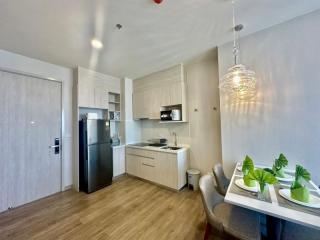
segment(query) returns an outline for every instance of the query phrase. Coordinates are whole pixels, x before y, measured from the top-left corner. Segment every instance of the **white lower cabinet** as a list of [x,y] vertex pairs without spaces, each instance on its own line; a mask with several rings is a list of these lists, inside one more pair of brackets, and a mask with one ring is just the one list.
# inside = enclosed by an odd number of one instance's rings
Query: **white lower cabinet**
[[125,146],[116,146],[118,147],[113,147],[113,177],[116,177],[125,173]]
[[151,151],[127,147],[126,150],[126,172],[131,175],[151,181],[176,190],[180,190],[186,183],[186,171],[188,167],[188,153],[187,149],[175,153],[163,152]]

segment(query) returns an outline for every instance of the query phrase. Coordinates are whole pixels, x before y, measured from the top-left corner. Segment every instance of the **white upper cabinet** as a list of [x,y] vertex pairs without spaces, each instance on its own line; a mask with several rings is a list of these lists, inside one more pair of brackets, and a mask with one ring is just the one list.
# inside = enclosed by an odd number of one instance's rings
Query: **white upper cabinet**
[[160,119],[160,114],[161,108],[180,105],[179,106],[182,110],[182,116],[185,117],[184,122],[187,116],[186,111],[187,107],[186,94],[187,94],[186,87],[186,83],[184,77],[184,69],[182,64],[169,69],[154,73],[142,78],[136,79],[133,82],[133,115],[135,119]]
[[170,87],[170,94],[169,92],[170,97],[170,101],[169,105],[177,105],[182,104],[182,97],[183,87],[184,83],[182,82],[174,82]]
[[92,80],[87,79],[83,78],[79,78],[78,81],[78,105],[81,107],[85,107],[94,108],[95,106],[94,86],[94,81]]
[[76,71],[77,80],[78,104],[79,107],[93,108],[104,109],[109,109],[109,99],[108,101],[109,92],[116,93],[120,93],[120,79],[107,75],[95,72],[84,68],[78,67]]
[[149,110],[147,109],[148,105],[144,103],[148,101],[148,99],[149,93],[146,91],[140,90],[142,91],[137,91],[133,93],[133,115],[134,119],[141,119],[148,118]]

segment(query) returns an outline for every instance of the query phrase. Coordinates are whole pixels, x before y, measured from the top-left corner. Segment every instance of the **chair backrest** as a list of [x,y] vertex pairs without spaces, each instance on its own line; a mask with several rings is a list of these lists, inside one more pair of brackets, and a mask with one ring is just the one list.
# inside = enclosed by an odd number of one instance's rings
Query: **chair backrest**
[[225,175],[221,164],[219,163],[220,164],[216,164],[213,169],[213,173],[217,184],[217,189],[221,195],[222,194],[224,196],[226,195],[227,189],[230,183],[230,181]]
[[207,220],[211,225],[213,227],[217,230],[221,232],[223,231],[223,226],[221,222],[217,218],[214,214],[213,210],[216,205],[223,202],[224,200],[223,196],[222,196],[217,192],[213,181],[213,177],[210,175],[205,175],[200,178],[199,185],[200,190],[203,204],[207,219]]

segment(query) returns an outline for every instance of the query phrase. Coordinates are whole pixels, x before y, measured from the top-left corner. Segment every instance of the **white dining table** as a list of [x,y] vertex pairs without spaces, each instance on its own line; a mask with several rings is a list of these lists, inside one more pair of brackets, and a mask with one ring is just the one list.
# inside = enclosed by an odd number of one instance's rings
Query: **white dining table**
[[[267,215],[281,219],[290,221],[320,230],[320,214],[311,214],[305,211],[299,211],[299,204],[293,209],[288,207],[280,206],[278,199],[279,195],[276,191],[274,186],[270,185],[268,189],[270,198],[269,202],[267,201],[259,200],[258,197],[249,196],[245,196],[245,194],[238,194],[231,190],[233,188],[235,178],[242,177],[242,173],[236,168],[241,165],[241,163],[237,163],[225,197],[225,202],[262,213]],[[314,191],[320,196],[320,191],[314,182],[310,181],[310,185],[315,189],[311,190]],[[265,166],[261,165],[256,165],[256,167],[265,168]]]

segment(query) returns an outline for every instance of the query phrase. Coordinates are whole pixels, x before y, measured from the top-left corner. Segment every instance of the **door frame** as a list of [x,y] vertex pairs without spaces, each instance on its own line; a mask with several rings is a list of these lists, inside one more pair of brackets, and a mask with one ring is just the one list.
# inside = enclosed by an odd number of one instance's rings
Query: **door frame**
[[63,162],[63,130],[64,118],[63,111],[64,113],[63,98],[63,90],[64,86],[63,81],[54,78],[48,77],[44,77],[40,75],[29,73],[28,73],[21,71],[4,68],[0,66],[0,71],[18,75],[30,77],[39,79],[45,81],[50,81],[59,83],[61,85],[60,94],[61,92],[60,99],[61,110],[60,115],[61,120],[60,133],[60,192],[64,191],[65,189],[63,186],[63,175],[64,171]]

